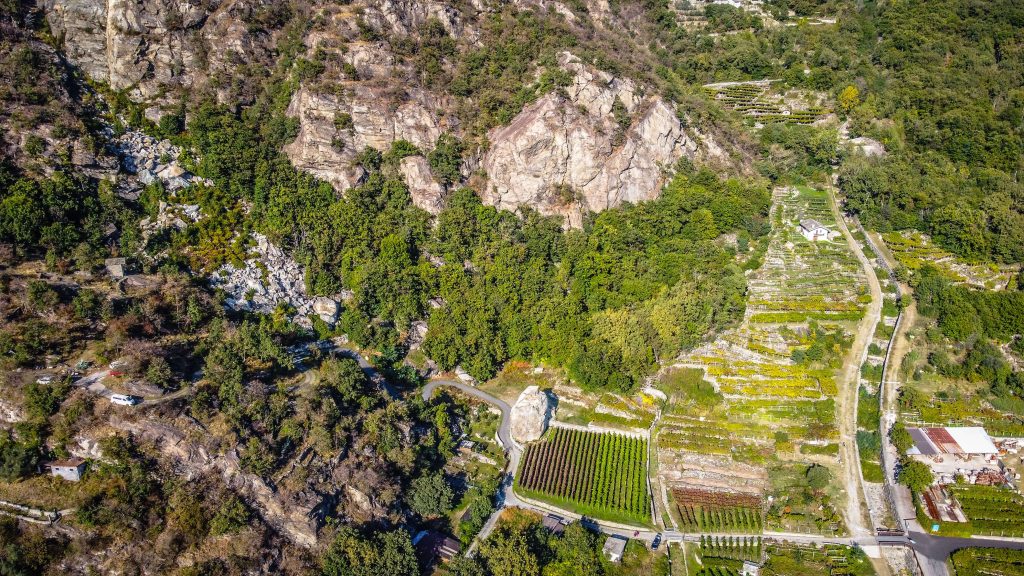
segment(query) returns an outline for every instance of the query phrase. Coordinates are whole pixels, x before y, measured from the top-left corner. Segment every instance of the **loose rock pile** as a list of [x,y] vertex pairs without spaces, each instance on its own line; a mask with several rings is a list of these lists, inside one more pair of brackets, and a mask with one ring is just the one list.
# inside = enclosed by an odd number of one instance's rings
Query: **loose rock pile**
[[136,131],[128,131],[113,141],[114,148],[121,160],[122,166],[128,173],[136,175],[141,183],[147,185],[159,179],[172,192],[196,183],[212,185],[208,180],[193,175],[178,164],[177,159],[181,151],[168,140],[159,140]]
[[155,233],[168,228],[179,230],[184,230],[190,223],[197,222],[202,216],[199,205],[189,204],[169,204],[161,200],[156,218],[145,218],[140,221],[140,227],[144,244]]
[[262,234],[253,233],[256,245],[250,252],[250,257],[242,268],[227,263],[211,276],[211,284],[224,290],[229,294],[225,304],[234,309],[270,313],[283,301],[296,309],[296,323],[309,327],[308,316],[315,314],[331,325],[336,319],[340,308],[337,299],[311,297],[306,292],[303,269],[278,247],[273,244]]

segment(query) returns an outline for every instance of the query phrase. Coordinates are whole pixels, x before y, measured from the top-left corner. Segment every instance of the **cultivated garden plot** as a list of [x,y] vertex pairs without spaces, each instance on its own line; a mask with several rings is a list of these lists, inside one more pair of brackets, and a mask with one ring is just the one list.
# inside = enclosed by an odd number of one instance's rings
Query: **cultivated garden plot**
[[[794,500],[774,511],[771,529],[789,528],[830,533],[844,530],[830,501],[831,488],[806,488],[804,473],[812,462],[832,467],[838,464],[839,441],[835,399],[839,392],[836,381],[838,362],[852,341],[851,334],[870,300],[867,282],[859,263],[843,239],[810,241],[799,233],[799,220],[813,218],[832,230],[838,230],[825,193],[807,188],[787,188],[776,190],[772,215],[773,228],[762,267],[750,275],[747,314],[741,327],[681,357],[656,385],[670,395],[655,434],[660,482],[672,490],[675,502],[674,518],[693,531],[707,530],[689,511],[702,503],[689,489],[703,487],[731,493],[726,496],[761,501],[776,490],[808,492],[811,503]],[[779,461],[787,463],[785,483],[769,478],[769,470],[780,470]]]
[[766,80],[724,83],[704,85],[705,94],[717,101],[724,107],[734,110],[760,124],[782,123],[795,124],[811,124],[827,115],[829,111],[821,106],[813,105],[802,105],[797,107],[792,99],[788,100],[770,92],[771,81]]
[[862,549],[855,547],[838,545],[806,546],[777,542],[764,545],[767,560],[760,573],[776,576],[801,576],[809,574],[818,574],[868,576],[876,574],[871,562]]
[[889,232],[882,235],[883,240],[899,264],[912,271],[920,268],[927,263],[933,264],[952,282],[968,284],[977,287],[992,290],[1001,290],[1005,288],[1010,279],[1018,270],[1019,266],[1003,266],[992,263],[983,264],[967,262],[932,242],[928,235],[915,231]]
[[528,446],[516,479],[516,490],[521,496],[541,501],[588,516],[617,522],[650,524],[650,499],[647,487],[647,440],[640,438],[611,433],[597,433],[565,428],[553,428],[544,439]]

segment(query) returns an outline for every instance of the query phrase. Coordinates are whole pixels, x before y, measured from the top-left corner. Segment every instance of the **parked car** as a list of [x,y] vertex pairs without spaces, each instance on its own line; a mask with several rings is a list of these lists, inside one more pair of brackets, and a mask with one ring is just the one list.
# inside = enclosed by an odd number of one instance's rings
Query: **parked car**
[[110,398],[111,402],[116,405],[133,406],[142,402],[142,398],[136,396],[121,394],[113,394]]
[[658,549],[662,539],[662,535],[661,533],[657,533],[654,537],[651,544],[651,549],[654,550]]
[[53,375],[43,375],[36,378],[36,383],[44,385],[50,384],[53,380]]

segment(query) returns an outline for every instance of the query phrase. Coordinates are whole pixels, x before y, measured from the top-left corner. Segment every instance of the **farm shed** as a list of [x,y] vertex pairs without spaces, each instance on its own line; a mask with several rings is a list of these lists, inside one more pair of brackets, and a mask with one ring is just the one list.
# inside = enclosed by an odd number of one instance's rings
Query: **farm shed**
[[602,553],[612,562],[620,562],[624,554],[626,545],[628,541],[626,538],[614,535],[608,537],[603,547]]
[[958,475],[964,477],[971,485],[980,481],[986,484],[989,472],[1002,475],[998,458],[998,449],[982,427],[949,427],[945,428],[907,428],[914,445],[907,450],[907,455],[928,465],[937,476],[937,481],[941,484],[953,482]]
[[831,234],[830,230],[818,221],[813,219],[804,219],[800,221],[800,232],[808,241],[815,241],[830,238]]
[[907,428],[915,444],[907,451],[907,455],[917,455],[930,456],[940,454],[953,454],[995,456],[999,451],[983,427],[947,427],[945,428]]
[[85,460],[81,458],[73,458],[66,460],[58,460],[49,462],[44,464],[44,470],[48,470],[52,476],[58,476],[70,481],[76,482],[80,481],[81,477],[84,472],[86,464]]

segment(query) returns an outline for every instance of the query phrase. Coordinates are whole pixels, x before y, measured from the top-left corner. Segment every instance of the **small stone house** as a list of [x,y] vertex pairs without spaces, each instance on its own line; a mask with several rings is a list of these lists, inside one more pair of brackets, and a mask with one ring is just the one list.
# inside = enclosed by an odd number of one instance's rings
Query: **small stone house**
[[81,477],[85,470],[86,462],[84,459],[75,457],[67,460],[62,460],[52,461],[44,464],[44,469],[48,470],[52,476],[58,476],[66,480],[76,482],[80,481]]
[[449,561],[461,552],[461,543],[457,540],[434,530],[422,530],[413,537],[412,542],[419,559],[424,566],[430,565],[438,560]]
[[554,534],[562,534],[565,529],[565,522],[563,518],[548,513],[542,520],[542,525],[550,532]]
[[829,229],[815,219],[804,219],[800,221],[800,232],[808,241],[826,240],[831,238],[831,233]]
[[614,535],[608,537],[603,547],[602,553],[612,562],[619,562],[622,560],[628,540],[623,537]]

